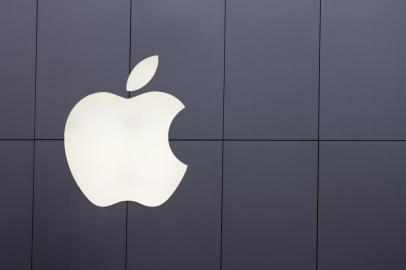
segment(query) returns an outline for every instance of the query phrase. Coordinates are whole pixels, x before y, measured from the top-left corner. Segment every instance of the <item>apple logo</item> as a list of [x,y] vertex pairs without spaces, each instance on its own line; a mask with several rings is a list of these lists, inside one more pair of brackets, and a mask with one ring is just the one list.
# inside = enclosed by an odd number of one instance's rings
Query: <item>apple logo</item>
[[[172,121],[178,113],[185,108],[182,102],[172,95],[158,91],[152,91],[130,98],[125,98],[106,92],[100,92],[88,95],[77,103],[71,111],[67,119],[64,132],[64,145],[68,164],[74,179],[81,190],[90,201],[97,206],[104,207],[123,201],[133,201],[149,207],[159,206],[169,199],[180,183],[187,169],[187,165],[178,160],[171,150],[168,139],[169,129]],[[126,87],[127,91],[135,91],[146,85],[153,77],[158,66],[158,55],[147,58],[138,63],[131,72],[128,78]]]

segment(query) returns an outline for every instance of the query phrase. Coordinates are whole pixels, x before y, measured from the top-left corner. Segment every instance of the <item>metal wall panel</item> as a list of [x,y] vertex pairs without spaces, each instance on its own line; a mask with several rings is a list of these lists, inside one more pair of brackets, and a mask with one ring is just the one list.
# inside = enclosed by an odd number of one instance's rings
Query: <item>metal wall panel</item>
[[406,173],[405,161],[406,157],[406,142],[321,142],[320,155],[319,248],[319,270],[340,270],[344,269],[353,270],[404,269],[406,265],[405,249],[406,235],[406,199],[405,195],[406,185],[405,179]]
[[224,153],[224,167],[223,254],[223,270],[270,269],[290,269],[315,270],[316,257],[316,214],[317,170],[317,142],[226,142]]
[[66,160],[62,141],[37,141],[36,150],[34,206],[34,235],[33,258],[33,270],[40,270],[56,269],[65,270],[87,270],[91,269],[106,270],[116,269],[124,270],[125,264],[125,239],[126,235],[125,220],[125,204],[121,203],[110,207],[101,208],[90,203],[79,189],[70,173]]
[[405,123],[406,105],[406,93],[405,89],[406,81],[406,39],[405,30],[406,18],[405,14],[406,2],[402,0],[383,1],[377,0],[349,0],[337,1],[325,0],[322,5],[321,92],[320,103],[321,109],[320,122],[321,139],[377,139],[381,140],[406,139],[406,127]]
[[33,138],[34,132],[34,105],[35,81],[36,23],[36,5],[35,1],[27,0],[2,0],[0,3],[0,34],[1,38],[0,47],[0,119],[1,126],[0,131],[0,139],[26,139]]
[[222,164],[221,147],[221,142],[172,142],[172,148],[179,159],[189,165],[186,175],[173,195],[164,205],[156,208],[149,208],[129,202],[128,231],[128,270],[158,270],[162,269],[195,270],[218,270],[220,266],[221,194],[221,168]]
[[174,0],[170,1],[162,0],[133,0],[132,31],[132,64],[134,65],[142,59],[151,55],[159,54],[160,58],[159,67],[154,79],[141,91],[152,90],[158,90],[170,93],[176,96],[185,104],[186,108],[174,121],[171,131],[171,138],[182,139],[218,139],[222,137],[223,72],[224,30],[224,1],[212,0],[201,1],[197,0]]
[[256,0],[248,2],[243,0],[229,0],[227,4],[226,55],[225,127],[225,137],[231,139],[317,139],[318,66],[319,0]]
[[41,0],[39,4],[38,49],[37,119],[36,134],[37,138],[62,138],[66,119],[73,106],[81,99],[89,94],[102,91],[112,92],[128,98],[125,86],[129,68],[130,4],[128,0],[89,0],[85,1],[77,0],[66,1],[62,0]]
[[0,269],[7,269],[30,270],[31,260],[31,249],[32,207],[33,160],[33,141],[0,141],[0,162],[1,166],[0,173],[0,214],[1,218],[0,227]]

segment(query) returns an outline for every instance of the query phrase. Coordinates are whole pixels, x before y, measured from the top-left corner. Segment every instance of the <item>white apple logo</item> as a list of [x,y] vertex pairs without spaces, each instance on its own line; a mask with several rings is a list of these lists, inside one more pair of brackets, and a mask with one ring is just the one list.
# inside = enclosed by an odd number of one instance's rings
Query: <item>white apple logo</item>
[[[183,103],[175,97],[164,92],[152,91],[127,99],[105,92],[94,93],[84,98],[77,103],[69,114],[64,131],[64,143],[67,160],[73,176],[80,189],[93,204],[103,207],[123,201],[134,201],[149,207],[159,206],[169,199],[180,183],[187,169],[187,165],[178,160],[171,151],[168,139],[169,129],[172,121],[179,112],[184,109]],[[158,66],[158,56],[152,56],[143,60],[132,70],[127,82],[127,91],[134,91],[140,89],[152,79]]]

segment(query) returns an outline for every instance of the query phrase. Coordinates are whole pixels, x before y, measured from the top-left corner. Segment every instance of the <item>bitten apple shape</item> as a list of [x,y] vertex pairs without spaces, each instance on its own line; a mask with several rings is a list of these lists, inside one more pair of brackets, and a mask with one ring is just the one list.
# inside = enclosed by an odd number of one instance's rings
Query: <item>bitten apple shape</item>
[[[68,163],[73,176],[80,189],[91,202],[99,207],[108,206],[123,201],[133,201],[149,207],[159,206],[169,199],[180,183],[187,169],[187,165],[178,160],[172,152],[168,140],[169,129],[172,121],[178,113],[184,109],[183,103],[173,96],[164,92],[152,91],[127,99],[105,92],[94,93],[84,98],[75,105],[68,117],[65,128],[64,137],[65,151]],[[152,56],[141,61],[132,71],[127,82],[127,91],[132,91],[140,89],[151,80],[158,66],[158,56]]]

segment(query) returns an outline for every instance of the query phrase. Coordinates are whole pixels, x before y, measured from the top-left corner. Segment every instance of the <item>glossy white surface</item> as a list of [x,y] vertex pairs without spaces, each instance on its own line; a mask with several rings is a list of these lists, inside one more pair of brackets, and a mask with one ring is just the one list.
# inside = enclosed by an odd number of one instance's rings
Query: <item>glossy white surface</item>
[[158,55],[154,55],[147,58],[138,63],[133,69],[130,74],[128,78],[126,87],[127,91],[135,91],[145,86],[153,77],[157,69],[159,61],[159,57]]
[[183,103],[173,96],[164,92],[152,91],[127,99],[105,92],[101,92],[89,95],[77,103],[70,113],[66,123],[64,135],[65,152],[70,169],[75,180],[82,191],[91,202],[98,206],[108,206],[121,201],[134,201],[146,206],[152,207],[161,205],[173,194],[187,170],[187,166],[176,158],[171,150],[168,139],[169,128],[173,119],[184,107]]

